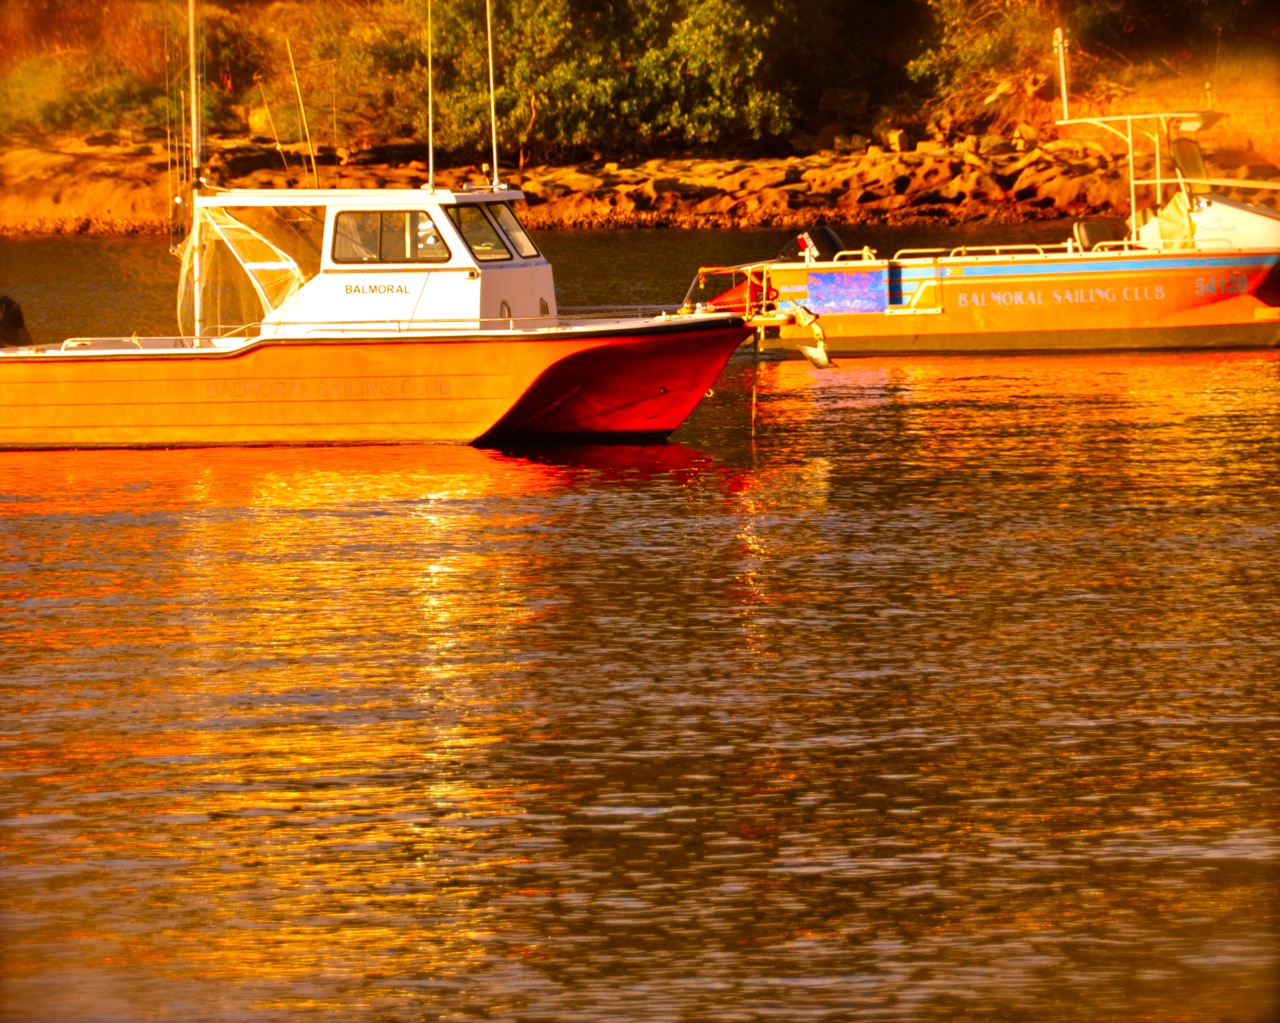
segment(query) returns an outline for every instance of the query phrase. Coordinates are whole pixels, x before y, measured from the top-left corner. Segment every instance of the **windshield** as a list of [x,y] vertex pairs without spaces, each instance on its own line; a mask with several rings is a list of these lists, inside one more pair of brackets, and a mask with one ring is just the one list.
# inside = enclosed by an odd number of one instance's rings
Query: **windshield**
[[479,204],[465,204],[446,208],[451,218],[478,261],[510,260],[512,256],[500,233]]
[[532,258],[538,255],[538,250],[526,232],[508,203],[495,203],[490,208],[497,222],[522,258]]

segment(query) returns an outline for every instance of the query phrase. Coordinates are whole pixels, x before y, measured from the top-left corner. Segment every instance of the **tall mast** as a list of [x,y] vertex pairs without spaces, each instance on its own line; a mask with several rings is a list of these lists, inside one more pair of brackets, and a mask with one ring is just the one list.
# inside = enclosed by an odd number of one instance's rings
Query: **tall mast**
[[426,186],[435,192],[435,102],[434,89],[435,77],[431,69],[431,48],[435,44],[431,38],[431,0],[426,0]]
[[198,180],[198,173],[201,166],[201,138],[199,78],[197,60],[196,17],[196,0],[188,0],[188,48],[190,108],[191,132],[191,182],[194,189]]
[[196,0],[188,0],[188,46],[189,80],[191,99],[190,233],[188,243],[192,248],[192,325],[196,346],[203,331],[202,276],[198,213],[195,202],[199,186],[199,175],[201,164],[201,131],[200,116],[201,94],[197,61]]
[[299,112],[302,133],[307,146],[311,161],[313,184],[315,188],[319,187],[314,150],[312,146],[305,109],[290,41],[286,38],[286,44]]
[[1058,59],[1059,69],[1059,77],[1063,120],[1069,120],[1067,68],[1067,57],[1068,41],[1065,34],[1061,28],[1055,28],[1053,36],[1053,48]]
[[495,189],[499,186],[496,114],[494,87],[493,46],[491,9],[490,0],[486,0],[486,21],[488,41],[488,58],[489,92],[492,144],[492,184]]

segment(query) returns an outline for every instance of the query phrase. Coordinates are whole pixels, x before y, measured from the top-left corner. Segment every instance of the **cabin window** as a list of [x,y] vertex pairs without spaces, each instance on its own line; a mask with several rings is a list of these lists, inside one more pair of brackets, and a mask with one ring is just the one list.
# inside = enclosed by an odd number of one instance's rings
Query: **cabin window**
[[449,215],[478,261],[483,262],[512,259],[512,254],[504,242],[500,233],[485,213],[482,207],[475,203],[446,207]]
[[511,241],[522,258],[532,258],[538,256],[538,250],[519,221],[508,203],[496,203],[490,207],[495,219],[507,237]]
[[444,262],[450,258],[450,253],[429,215],[423,211],[345,211],[337,214],[335,221],[333,256],[335,263],[403,263]]

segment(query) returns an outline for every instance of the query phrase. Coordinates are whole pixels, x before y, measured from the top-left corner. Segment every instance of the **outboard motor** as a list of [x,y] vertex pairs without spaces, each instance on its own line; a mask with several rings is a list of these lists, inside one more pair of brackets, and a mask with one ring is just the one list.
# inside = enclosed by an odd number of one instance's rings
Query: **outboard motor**
[[811,258],[816,261],[823,262],[832,260],[838,252],[844,250],[845,244],[831,228],[823,225],[808,229],[782,248],[777,258],[781,261],[800,261]]
[[29,346],[33,343],[26,327],[23,315],[20,307],[16,301],[7,296],[0,296],[0,346],[13,347]]

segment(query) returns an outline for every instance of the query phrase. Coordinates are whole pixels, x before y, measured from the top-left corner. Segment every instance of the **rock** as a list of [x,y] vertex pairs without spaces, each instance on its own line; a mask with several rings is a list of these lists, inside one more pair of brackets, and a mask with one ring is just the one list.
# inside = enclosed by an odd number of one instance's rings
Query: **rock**
[[[797,228],[822,223],[1011,220],[1092,212],[1122,215],[1129,200],[1124,180],[1100,149],[1046,142],[1018,155],[1004,138],[971,136],[950,149],[935,138],[912,150],[892,152],[870,144],[856,155],[829,150],[804,157],[760,159],[655,159],[629,164],[615,159],[570,166],[526,166],[517,178],[527,197],[520,210],[532,228],[672,226]],[[0,233],[85,231],[107,233],[167,230],[170,207],[163,147],[91,147],[71,137],[37,146],[12,144],[0,151]],[[374,151],[323,150],[322,187],[412,187],[422,184],[426,173],[422,147],[406,145]],[[284,189],[310,183],[298,151],[282,154],[274,146],[222,139],[209,149],[222,184]],[[436,169],[436,187],[452,188],[489,179],[475,165]],[[1240,155],[1236,166],[1253,168],[1259,157]],[[898,146],[906,137],[906,129],[895,129]]]
[[834,140],[834,147],[837,152],[844,153],[855,153],[866,152],[871,140],[864,135],[856,134],[841,135],[837,134]]

